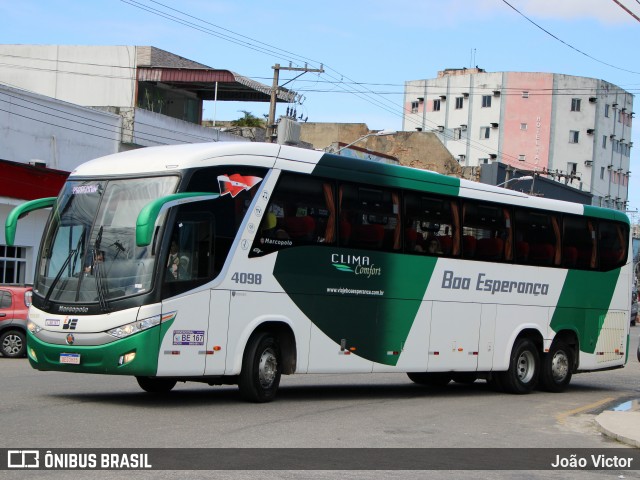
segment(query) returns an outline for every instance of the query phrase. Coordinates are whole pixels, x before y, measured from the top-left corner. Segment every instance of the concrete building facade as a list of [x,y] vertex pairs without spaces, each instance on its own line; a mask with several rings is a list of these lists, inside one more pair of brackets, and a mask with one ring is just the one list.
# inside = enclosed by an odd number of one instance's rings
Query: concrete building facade
[[535,173],[591,193],[594,205],[626,210],[632,142],[633,95],[611,83],[591,78],[549,73],[505,72],[489,72],[476,68],[443,70],[433,79],[410,81],[405,83],[403,130],[433,131],[461,165],[472,167],[498,161],[522,171]]

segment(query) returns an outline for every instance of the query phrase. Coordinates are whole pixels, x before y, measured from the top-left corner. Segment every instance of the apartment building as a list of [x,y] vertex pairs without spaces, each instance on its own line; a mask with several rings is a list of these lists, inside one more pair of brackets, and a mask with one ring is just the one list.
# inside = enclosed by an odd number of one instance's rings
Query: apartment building
[[473,166],[501,162],[519,170],[541,175],[591,193],[594,205],[625,210],[627,205],[632,143],[633,95],[619,87],[603,80],[552,73],[506,72],[487,72],[479,68],[467,69],[450,69],[439,72],[437,78],[405,82],[403,130],[433,131],[462,166]]

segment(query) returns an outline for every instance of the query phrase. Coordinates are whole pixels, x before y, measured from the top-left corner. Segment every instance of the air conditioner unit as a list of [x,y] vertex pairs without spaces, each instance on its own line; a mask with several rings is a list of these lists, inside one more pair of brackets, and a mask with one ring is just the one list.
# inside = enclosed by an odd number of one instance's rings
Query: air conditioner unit
[[498,158],[497,157],[497,154],[489,154],[489,158],[494,159]]
[[460,128],[462,131],[466,131],[467,130],[467,126],[466,124],[462,124],[461,123]]
[[498,128],[499,124],[494,122],[492,122],[491,125],[492,128]]
[[597,99],[596,97],[589,97],[589,102],[592,103],[596,103]]
[[592,160],[585,160],[584,162],[585,166],[589,166],[588,167],[592,166],[593,162]]
[[594,133],[594,129],[587,129],[587,134],[592,135]]
[[437,129],[439,132],[443,132],[444,130],[444,126],[440,125],[439,126],[438,124]]
[[493,93],[494,96],[496,97],[500,96],[501,93],[500,90],[494,90]]
[[445,101],[447,97],[445,96],[447,95],[441,95],[439,96],[442,101]]
[[467,92],[463,92],[462,94],[464,98],[468,98],[469,97],[469,93]]
[[612,165],[608,165],[607,168],[608,170],[612,170]]

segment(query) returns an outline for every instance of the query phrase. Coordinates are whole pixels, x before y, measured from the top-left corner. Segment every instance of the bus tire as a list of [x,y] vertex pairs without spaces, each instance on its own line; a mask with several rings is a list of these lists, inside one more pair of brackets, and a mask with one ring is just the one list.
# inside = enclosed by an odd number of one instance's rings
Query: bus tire
[[564,391],[571,379],[574,354],[572,349],[568,345],[561,341],[554,341],[548,353],[544,354],[542,360],[542,366],[540,376],[540,383],[543,390],[556,393]]
[[407,374],[410,380],[419,385],[424,385],[434,387],[445,387],[450,383],[451,379],[451,374],[447,372],[409,372]]
[[0,336],[0,342],[1,352],[4,357],[11,358],[16,358],[23,357],[26,353],[26,339],[24,333],[19,330],[10,330],[3,332]]
[[280,382],[282,367],[281,352],[277,341],[269,332],[263,332],[252,337],[247,345],[244,354],[242,366],[238,384],[241,396],[248,401],[258,403],[265,403],[274,400]]
[[137,376],[136,379],[140,387],[146,392],[156,394],[161,394],[170,392],[176,384],[176,380],[161,378],[155,378],[149,377]]
[[540,360],[538,352],[534,343],[530,340],[526,338],[519,338],[514,344],[510,359],[509,367],[507,371],[498,373],[499,381],[505,392],[516,394],[525,394],[529,393],[536,387],[538,379],[540,367]]

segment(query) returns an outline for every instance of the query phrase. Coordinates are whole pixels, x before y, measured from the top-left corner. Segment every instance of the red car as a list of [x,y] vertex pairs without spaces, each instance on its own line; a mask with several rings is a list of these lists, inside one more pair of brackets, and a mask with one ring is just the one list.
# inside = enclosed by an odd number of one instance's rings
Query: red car
[[25,356],[26,352],[26,341],[27,319],[28,310],[31,303],[32,287],[28,286],[0,285],[0,352],[4,357],[15,358]]

